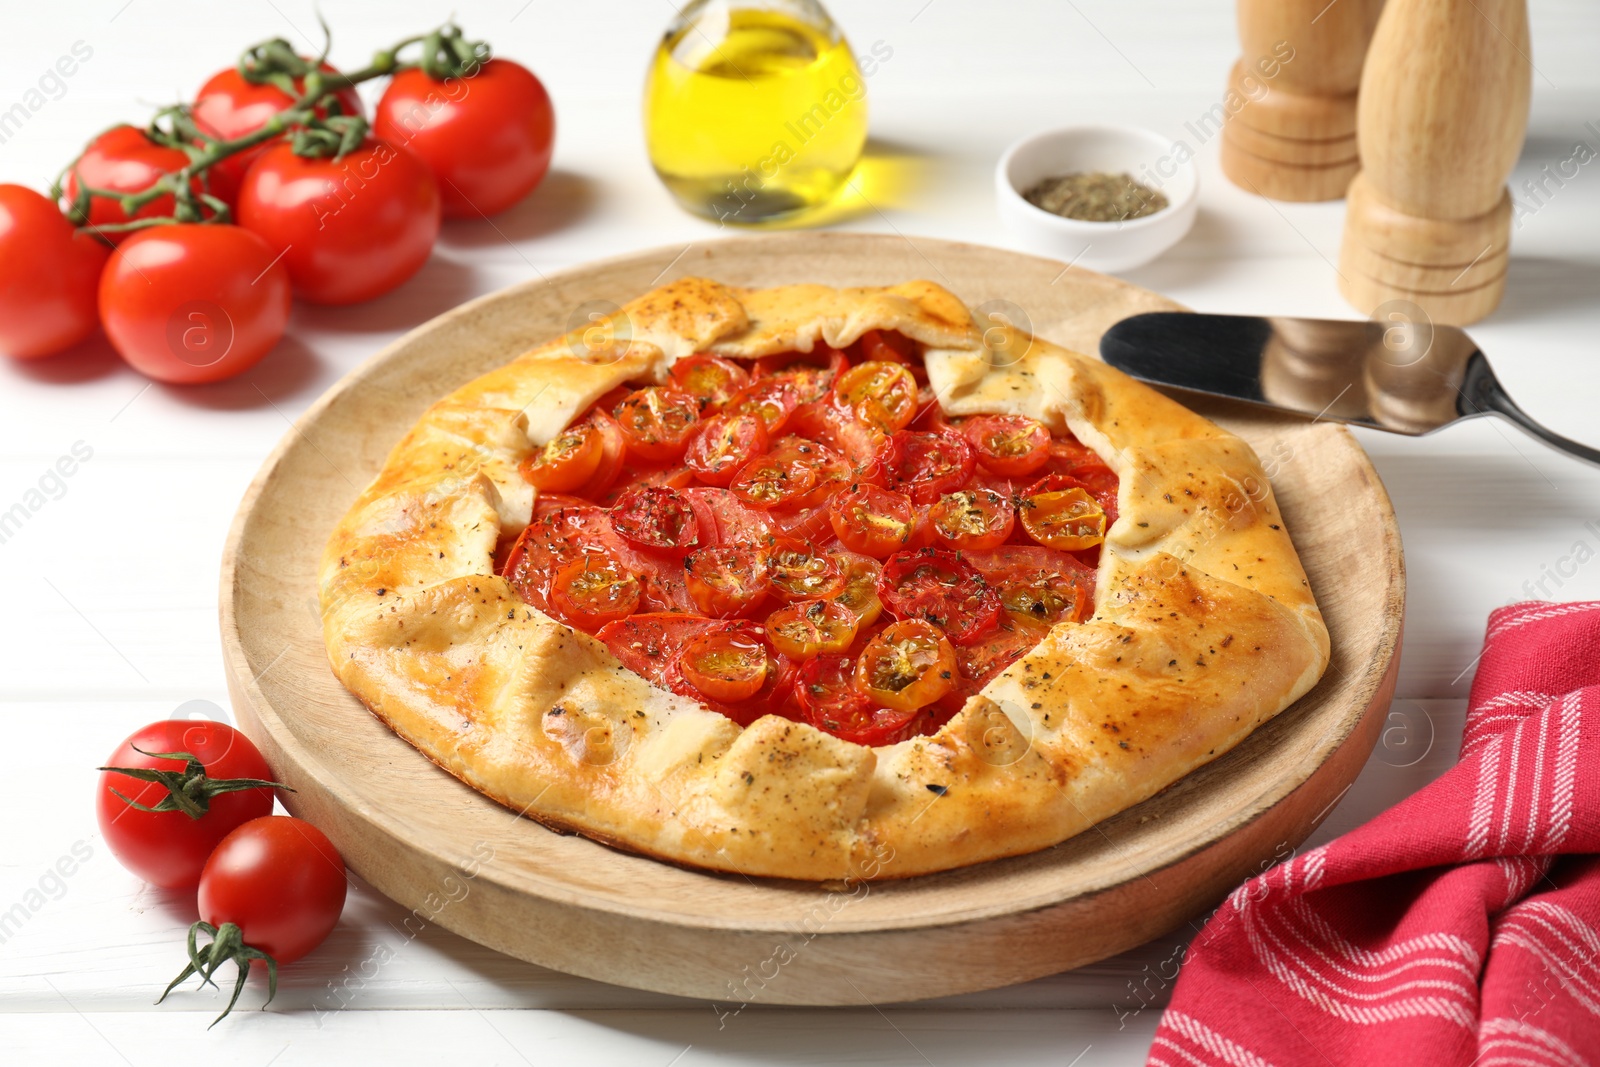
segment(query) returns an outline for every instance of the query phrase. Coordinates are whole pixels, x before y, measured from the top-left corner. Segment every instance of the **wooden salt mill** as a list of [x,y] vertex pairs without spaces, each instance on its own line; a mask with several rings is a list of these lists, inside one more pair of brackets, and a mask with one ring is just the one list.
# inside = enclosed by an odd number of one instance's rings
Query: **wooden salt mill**
[[1508,267],[1512,202],[1505,184],[1524,142],[1532,87],[1526,0],[1389,0],[1376,29],[1361,82],[1358,137],[1363,170],[1350,185],[1340,264],[1341,289],[1347,300],[1365,315],[1391,299],[1415,302],[1435,323],[1461,325],[1480,320],[1501,301]]
[[1357,100],[1364,58],[1383,0],[1237,0],[1237,23],[1243,53],[1229,76],[1226,108],[1232,113],[1223,129],[1221,164],[1229,179],[1244,189],[1276,200],[1313,201],[1339,199],[1360,167],[1357,139]]

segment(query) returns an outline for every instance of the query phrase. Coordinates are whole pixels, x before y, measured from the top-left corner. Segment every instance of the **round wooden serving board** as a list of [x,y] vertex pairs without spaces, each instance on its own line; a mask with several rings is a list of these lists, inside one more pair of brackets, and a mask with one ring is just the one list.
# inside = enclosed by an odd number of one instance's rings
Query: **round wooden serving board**
[[1034,854],[902,881],[848,886],[754,880],[679,868],[545,829],[467,788],[412,749],[344,690],[329,670],[321,634],[315,577],[325,538],[397,441],[437,397],[571,327],[586,308],[618,305],[672,278],[694,274],[749,287],[812,281],[847,287],[931,278],[985,313],[995,310],[1055,342],[1094,354],[1102,331],[1127,314],[1176,306],[1119,280],[996,249],[892,236],[823,233],[750,236],[648,252],[567,271],[479,299],[418,328],[355,370],[311,407],[268,459],[243,500],[225,550],[220,625],[236,713],[282,780],[296,789],[283,802],[327,832],[355,872],[418,915],[497,950],[556,969],[613,983],[721,1001],[832,1005],[906,1001],[1000,986],[1083,965],[1144,942],[1190,919],[1305,838],[1357,775],[1374,744],[1394,689],[1404,590],[1400,544],[1391,505],[1367,457],[1343,428],[1208,410],[1251,443],[1264,461],[1332,635],[1333,663],[1316,689],[1229,752],[1151,799],[1056,847]]

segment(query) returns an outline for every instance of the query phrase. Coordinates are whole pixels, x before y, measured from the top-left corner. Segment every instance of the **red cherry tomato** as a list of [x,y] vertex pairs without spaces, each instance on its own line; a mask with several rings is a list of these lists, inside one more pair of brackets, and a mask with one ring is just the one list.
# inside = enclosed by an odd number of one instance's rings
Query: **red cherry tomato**
[[829,520],[836,535],[851,551],[882,559],[910,546],[917,517],[911,501],[906,495],[861,482],[835,495],[829,504]]
[[176,384],[214,382],[237,375],[255,365],[281,338],[290,312],[291,296],[288,272],[260,237],[240,227],[214,224],[176,224],[139,231],[115,250],[101,275],[98,298],[100,316],[109,339],[124,359],[149,378]]
[[951,430],[917,431],[901,430],[888,438],[880,448],[878,459],[889,486],[909,494],[916,503],[926,505],[936,502],[940,496],[963,486],[974,472],[975,460],[972,447],[962,435]]
[[439,191],[430,170],[410,151],[371,137],[341,159],[300,157],[284,142],[262,152],[245,176],[239,193],[238,214],[239,223],[262,237],[286,265],[297,296],[314,303],[340,305],[365,301],[389,292],[413,276],[427,260],[440,229]]
[[702,353],[683,358],[673,364],[669,373],[672,380],[679,389],[702,400],[702,415],[714,414],[733,396],[750,383],[749,373],[742,367],[728,360]]
[[919,619],[909,619],[893,623],[873,637],[863,649],[856,665],[855,686],[877,705],[905,712],[913,712],[938,700],[955,687],[958,667],[954,647],[938,627]]
[[763,687],[768,675],[769,661],[765,644],[755,632],[742,628],[727,628],[703,634],[690,640],[685,646],[678,664],[684,678],[700,692],[716,701],[737,702],[755,696]]
[[824,654],[837,654],[846,651],[855,639],[859,625],[858,616],[848,608],[832,600],[810,600],[790,604],[770,614],[765,623],[766,638],[776,650],[794,659],[805,660]]
[[99,278],[110,252],[105,245],[87,234],[78,234],[49,198],[19,185],[0,184],[0,353],[16,358],[31,359],[56,354],[92,335],[99,326],[97,303]]
[[1023,527],[1029,536],[1042,545],[1069,551],[1093,548],[1103,541],[1107,526],[1107,514],[1079,479],[1066,475],[1049,475],[1030,486],[1017,500]]
[[520,465],[520,471],[528,482],[543,492],[566,493],[583,488],[593,479],[605,455],[605,446],[602,431],[594,421],[589,420],[567,428],[546,444],[543,449],[525,458]]
[[436,81],[418,68],[395,74],[381,98],[374,117],[374,131],[380,138],[408,147],[432,169],[440,187],[445,218],[490,216],[511,207],[534,189],[547,173],[552,153],[555,119],[548,93],[533,72],[510,60],[493,58],[468,78]]
[[820,342],[810,354],[784,353],[760,358],[754,364],[752,378],[788,381],[795,388],[798,403],[802,405],[821,401],[835,381],[849,366],[849,359],[840,351]]
[[768,555],[771,572],[769,587],[773,595],[786,602],[834,596],[843,591],[845,583],[844,571],[841,560],[833,554],[818,552],[810,545],[798,542],[779,541]]
[[[110,769],[103,769],[96,791],[96,813],[103,838],[121,863],[143,880],[162,887],[181,888],[197,885],[207,860],[220,841],[240,825],[271,813],[274,802],[270,785],[258,785],[204,796],[203,813],[193,818],[170,798],[170,790],[159,781],[147,781]],[[129,736],[108,756],[105,768],[151,769],[171,772],[190,783],[189,795],[196,797],[229,782],[270,782],[273,774],[249,738],[225,724],[206,720],[166,720],[150,724]],[[159,758],[149,754],[187,752],[200,762],[199,773],[183,758]],[[145,811],[131,805],[116,793],[148,808],[162,807],[169,810]]]
[[994,473],[1006,477],[1023,477],[1040,469],[1050,457],[1052,438],[1047,428],[1036,420],[1019,415],[987,415],[971,418],[961,425],[961,432],[973,446],[978,464]]
[[849,556],[842,561],[843,588],[833,595],[833,601],[848,609],[856,616],[858,633],[875,623],[882,613],[883,606],[878,594],[877,586],[882,570],[877,561],[861,556]]
[[677,389],[665,387],[649,387],[632,392],[615,408],[613,413],[625,439],[629,452],[641,460],[662,464],[675,462],[682,456],[689,439],[698,424],[700,405],[697,399]]
[[342,858],[323,832],[308,822],[287,816],[267,816],[244,823],[225,837],[210,856],[201,875],[197,904],[202,920],[219,928],[224,922],[238,925],[242,941],[283,965],[302,958],[318,946],[333,929],[343,909],[348,883]]
[[805,663],[800,670],[796,685],[798,699],[806,720],[819,729],[857,744],[873,746],[895,743],[911,735],[919,714],[917,710],[891,709],[875,705],[855,684],[856,660],[846,656],[820,656]]
[[992,550],[964,553],[964,559],[983,575],[989,584],[997,590],[1004,608],[1011,618],[1047,626],[1065,621],[1080,622],[1092,613],[1097,573],[1072,553],[1029,544],[1008,544]]
[[636,485],[624,491],[610,512],[611,523],[617,533],[632,543],[645,548],[663,551],[683,552],[700,543],[699,522],[687,498],[676,489],[663,485]]
[[909,370],[899,363],[875,360],[858,364],[841,375],[834,386],[834,396],[837,403],[850,412],[857,421],[883,433],[892,433],[910,424],[918,411],[918,385]]
[[943,495],[930,509],[928,517],[930,529],[940,541],[952,548],[963,550],[977,550],[993,548],[1006,542],[1015,527],[1015,508],[1008,498],[993,490],[980,488],[961,490]]
[[917,352],[918,346],[916,342],[895,331],[867,330],[856,343],[861,359],[867,361],[881,360],[904,364],[910,364]]
[[[202,85],[192,106],[192,117],[201,132],[214,139],[233,140],[256,131],[293,102],[293,98],[272,83],[255,84],[245,79],[235,66],[216,73]],[[250,166],[273,142],[269,141],[223,159],[206,172],[211,192],[228,203],[235,204],[244,177]],[[357,116],[365,114],[360,98],[354,86],[339,90],[333,97],[338,115]],[[319,117],[325,117],[336,109],[324,106],[315,109]],[[304,90],[304,79],[295,79],[296,96]],[[323,63],[320,68],[325,72],[338,73],[333,67]]]
[[685,559],[687,588],[697,607],[709,617],[728,617],[747,613],[762,603],[767,597],[771,571],[766,552],[737,545],[724,545],[697,551]]
[[729,399],[722,409],[724,415],[749,413],[759,416],[765,425],[769,437],[776,437],[786,426],[799,404],[798,394],[794,383],[784,378],[767,378],[754,381]]
[[670,668],[678,661],[687,642],[696,636],[726,628],[726,623],[677,612],[650,612],[637,614],[602,627],[595,635],[623,665],[646,679],[657,682],[665,681]]
[[706,421],[691,440],[685,452],[685,462],[699,480],[714,486],[727,486],[747,463],[767,450],[770,441],[763,421],[756,414],[720,414]]
[[549,604],[562,619],[583,629],[594,630],[637,612],[641,602],[642,586],[639,580],[606,552],[592,552],[561,567],[552,577]]
[[[124,125],[111,128],[91,141],[69,171],[64,187],[64,201],[70,205],[79,191],[79,180],[91,188],[122,194],[141,192],[166,174],[177,172],[189,164],[189,156],[183,150],[158,144],[139,128]],[[175,208],[175,198],[169,193],[140,208],[130,219],[115,198],[95,196],[91,199],[88,223],[91,228],[124,223],[141,218],[171,216]],[[103,234],[114,244],[123,242],[132,235],[128,232]],[[192,185],[198,191],[203,186],[197,178]]]
[[879,595],[885,607],[899,619],[920,619],[937,625],[957,644],[973,643],[998,625],[1003,610],[999,595],[960,554],[946,549],[925,548],[897,553],[886,561],[879,582]]
[[818,487],[818,473],[816,467],[791,450],[779,455],[776,451],[759,455],[741,468],[728,486],[740,499],[753,506],[768,509],[799,506]]

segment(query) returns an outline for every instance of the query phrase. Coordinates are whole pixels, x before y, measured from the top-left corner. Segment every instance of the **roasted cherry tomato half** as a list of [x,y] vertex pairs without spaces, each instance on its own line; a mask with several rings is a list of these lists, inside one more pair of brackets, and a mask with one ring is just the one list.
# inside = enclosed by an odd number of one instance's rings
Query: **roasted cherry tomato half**
[[791,381],[781,378],[765,378],[756,380],[729,399],[722,409],[722,414],[755,414],[761,418],[769,435],[774,437],[782,432],[800,403],[796,387]]
[[955,687],[958,668],[954,646],[936,627],[920,619],[907,619],[890,625],[873,637],[862,651],[856,665],[855,684],[870,700],[889,708],[904,711],[915,711],[936,701]]
[[942,496],[929,510],[929,526],[939,540],[950,547],[965,550],[978,550],[992,548],[1006,542],[1015,527],[1015,510],[1010,500],[998,492],[982,488],[962,490]]
[[641,459],[656,463],[670,463],[682,456],[689,439],[699,420],[700,402],[694,397],[677,389],[665,387],[649,387],[630,393],[613,412],[631,453]]
[[843,605],[831,600],[811,600],[793,603],[774,612],[767,618],[765,626],[767,639],[779,652],[798,660],[810,659],[823,654],[838,654],[848,649],[855,638],[859,623],[856,615]]
[[543,492],[566,493],[581,489],[593,480],[605,456],[605,442],[600,427],[591,420],[567,428],[550,441],[542,450],[526,458],[520,468],[525,480]]
[[869,427],[884,433],[892,433],[910,424],[918,411],[918,385],[908,368],[898,363],[876,360],[858,364],[842,374],[834,386],[834,399],[859,421]]
[[591,553],[560,568],[552,579],[549,600],[551,607],[567,621],[586,630],[593,630],[633,614],[639,608],[642,592],[641,582],[615,559],[604,553]]
[[1024,566],[1005,571],[994,579],[1004,610],[1016,618],[1047,625],[1065,621],[1080,622],[1092,611],[1092,573],[1086,576],[1076,570],[1029,567]]
[[682,552],[700,543],[699,521],[688,499],[676,489],[665,485],[634,485],[624,491],[610,511],[612,529],[632,543],[648,549]]
[[895,743],[910,735],[919,716],[917,710],[890,709],[878,706],[855,685],[856,661],[850,657],[824,655],[808,661],[800,669],[796,690],[799,702],[807,721],[817,728],[851,742],[871,746]]
[[972,475],[975,464],[973,449],[965,437],[951,430],[917,431],[901,430],[888,438],[880,448],[878,458],[882,471],[890,487],[907,493],[916,504],[931,505],[946,493],[962,487]]
[[719,414],[703,422],[685,450],[685,463],[699,480],[711,485],[726,487],[746,464],[767,451],[769,440],[763,420],[754,413]]
[[753,372],[753,378],[784,380],[794,386],[799,404],[814,403],[823,399],[836,379],[849,365],[844,353],[820,343],[810,354],[788,353],[765,357],[756,361]]
[[969,419],[961,425],[961,432],[973,446],[978,464],[1001,477],[1023,477],[1038,471],[1050,457],[1052,438],[1047,428],[1037,420],[1019,415],[984,415]]
[[724,545],[696,551],[685,560],[686,584],[691,597],[702,612],[711,617],[728,617],[747,613],[762,603],[767,597],[771,571],[765,551],[736,545]]
[[834,596],[844,588],[844,574],[839,560],[833,555],[816,552],[806,545],[795,543],[779,543],[768,556],[771,572],[769,586],[773,594],[785,602]]
[[703,634],[689,641],[684,647],[679,664],[683,677],[692,685],[714,701],[735,702],[752,697],[760,691],[768,675],[769,660],[765,644],[760,637],[742,628],[729,628]]
[[1052,475],[1033,483],[1017,500],[1023,528],[1039,544],[1068,551],[1078,551],[1099,545],[1105,538],[1107,516],[1101,505],[1077,479],[1063,475]]
[[897,553],[885,563],[879,583],[879,596],[886,608],[898,618],[923,620],[938,625],[958,644],[970,644],[998,626],[1003,609],[998,594],[960,555],[947,549],[925,548]]
[[741,468],[730,484],[730,489],[744,501],[754,506],[767,509],[801,506],[813,493],[819,483],[817,466],[791,450],[780,453],[775,451],[762,454]]
[[702,416],[717,413],[736,393],[749,384],[750,376],[744,368],[733,362],[707,354],[697,354],[675,361],[669,372],[671,379],[678,389],[703,401]]
[[1049,629],[1045,627],[1009,618],[974,645],[956,647],[957,661],[963,681],[958,688],[957,695],[975,693],[1019,658],[1035,647]]
[[878,620],[883,610],[877,587],[882,567],[874,560],[860,556],[849,556],[842,562],[843,588],[833,596],[833,601],[849,610],[856,617],[858,632],[864,630]]
[[910,546],[916,523],[916,514],[910,498],[903,494],[861,482],[835,495],[829,504],[829,520],[836,535],[851,551],[881,559]]
[[917,343],[895,331],[868,330],[861,336],[856,345],[860,358],[866,361],[888,361],[903,364],[909,364],[916,353]]

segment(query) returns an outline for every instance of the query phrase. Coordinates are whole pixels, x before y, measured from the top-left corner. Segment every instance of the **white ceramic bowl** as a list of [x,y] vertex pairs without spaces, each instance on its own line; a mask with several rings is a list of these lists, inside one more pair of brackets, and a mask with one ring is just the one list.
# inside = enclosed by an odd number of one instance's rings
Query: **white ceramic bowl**
[[[1135,127],[1084,125],[1044,131],[1014,143],[1002,156],[996,168],[996,193],[1001,219],[1017,240],[1031,250],[1094,270],[1114,273],[1145,265],[1178,242],[1192,226],[1198,208],[1198,180],[1189,149],[1151,131]],[[1022,192],[1041,180],[1074,172],[1128,173],[1137,181],[1166,195],[1169,206],[1147,216],[1120,222],[1092,222],[1066,218],[1038,208],[1023,198]]]

